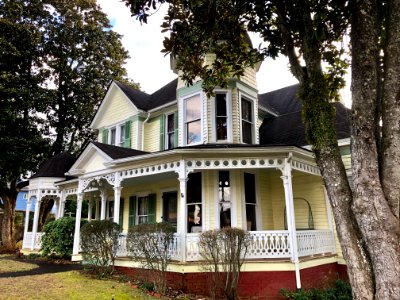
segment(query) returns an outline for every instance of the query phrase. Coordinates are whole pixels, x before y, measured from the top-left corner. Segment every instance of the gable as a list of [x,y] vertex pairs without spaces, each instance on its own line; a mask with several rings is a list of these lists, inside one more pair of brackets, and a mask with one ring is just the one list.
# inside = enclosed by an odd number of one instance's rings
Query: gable
[[122,122],[135,115],[138,113],[138,109],[120,88],[113,82],[110,86],[108,91],[95,115],[91,125],[91,129],[98,129],[116,124],[117,123]]
[[106,169],[105,165],[103,164],[112,160],[112,158],[110,157],[94,145],[90,144],[83,152],[69,171],[69,175],[80,175],[86,173],[94,172],[99,171]]

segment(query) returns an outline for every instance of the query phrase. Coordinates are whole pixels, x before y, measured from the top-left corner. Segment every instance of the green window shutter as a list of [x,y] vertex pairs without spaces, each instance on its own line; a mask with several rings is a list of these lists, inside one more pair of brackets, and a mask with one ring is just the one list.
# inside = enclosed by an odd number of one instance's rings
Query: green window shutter
[[123,146],[126,148],[131,148],[131,122],[129,119],[125,124],[125,131],[124,142]]
[[136,196],[133,196],[129,197],[129,228],[135,225],[136,223]]
[[156,223],[156,194],[150,194],[148,197],[148,223]]
[[160,151],[165,150],[165,116],[163,113],[160,117]]
[[175,112],[174,115],[174,146],[175,148],[178,147],[178,112]]
[[123,227],[123,223],[124,207],[124,198],[120,198],[120,209],[119,224],[121,227],[121,228]]
[[103,129],[102,132],[102,143],[107,144],[108,142],[108,129]]

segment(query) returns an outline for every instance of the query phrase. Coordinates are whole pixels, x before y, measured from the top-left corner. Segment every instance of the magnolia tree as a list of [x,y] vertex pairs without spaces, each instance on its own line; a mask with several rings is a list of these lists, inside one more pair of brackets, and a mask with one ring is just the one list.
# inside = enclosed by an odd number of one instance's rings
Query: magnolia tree
[[[302,114],[308,140],[311,145],[325,184],[333,211],[337,232],[346,262],[349,277],[355,299],[400,299],[400,235],[399,214],[400,192],[400,62],[400,1],[290,0],[255,1],[215,0],[196,1],[192,0],[124,0],[134,15],[144,22],[158,6],[166,3],[170,5],[162,26],[171,35],[164,40],[164,51],[177,59],[177,66],[182,72],[182,77],[191,85],[198,75],[203,81],[204,88],[210,95],[215,86],[226,86],[228,79],[243,74],[245,68],[253,66],[266,56],[275,57],[283,54],[289,58],[291,72],[298,79],[300,86],[298,95],[303,105]],[[351,146],[353,190],[351,190],[340,155],[334,125],[335,111],[331,103],[338,98],[338,91],[344,85],[343,75],[348,64],[341,56],[345,51],[338,46],[350,29],[351,46],[352,89]],[[259,32],[268,46],[262,48],[250,49],[246,37],[247,31]],[[204,63],[206,53],[216,53],[216,59],[211,66]]]

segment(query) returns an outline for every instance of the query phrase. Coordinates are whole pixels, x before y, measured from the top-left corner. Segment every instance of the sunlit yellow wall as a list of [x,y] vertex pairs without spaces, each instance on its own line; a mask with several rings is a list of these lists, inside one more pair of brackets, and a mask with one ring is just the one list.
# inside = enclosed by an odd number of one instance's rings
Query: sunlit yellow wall
[[144,124],[144,151],[152,152],[159,151],[160,145],[160,119],[161,118],[157,117],[155,118],[150,120]]

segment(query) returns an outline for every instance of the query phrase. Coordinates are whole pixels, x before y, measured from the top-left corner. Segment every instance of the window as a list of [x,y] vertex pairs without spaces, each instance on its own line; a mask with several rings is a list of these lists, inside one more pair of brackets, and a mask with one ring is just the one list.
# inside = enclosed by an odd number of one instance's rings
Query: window
[[110,139],[109,144],[112,145],[116,145],[116,127],[111,128],[109,129],[110,133],[109,136],[110,134]]
[[242,141],[243,143],[252,144],[253,138],[253,115],[252,102],[246,98],[242,97],[241,100],[241,105],[242,135]]
[[201,99],[199,94],[188,98],[185,101],[185,125],[186,143],[187,145],[199,143],[201,142]]
[[216,121],[215,119],[216,127],[216,136],[217,140],[227,140],[228,138],[228,134],[227,125],[228,121],[227,106],[227,94],[223,94],[221,93],[215,95],[215,99],[216,103],[215,102],[216,110]]
[[150,223],[156,223],[156,194],[146,194],[148,195],[134,196],[129,197],[129,227],[139,224]]
[[147,223],[148,219],[148,196],[144,196],[146,197],[138,197],[138,214],[137,216],[138,224],[143,224]]
[[231,197],[230,180],[229,171],[219,171],[219,204],[220,222],[220,226],[221,228],[226,227],[230,227],[231,225]]
[[125,125],[120,125],[119,128],[119,137],[118,146],[122,147],[124,146],[125,136]]
[[130,135],[131,127],[131,121],[129,120],[125,122],[112,127],[102,129],[102,142],[105,143],[112,145],[117,145],[115,146],[130,148],[131,146],[131,139]]
[[167,222],[173,225],[176,230],[177,224],[177,205],[178,207],[177,200],[177,193],[178,192],[174,191],[172,192],[167,192],[163,193],[162,199],[163,201],[163,215],[162,220],[163,222]]
[[168,114],[166,120],[167,121],[166,128],[167,128],[166,135],[166,145],[167,145],[166,149],[171,149],[175,147],[175,119],[174,114]]
[[256,224],[256,200],[255,179],[255,175],[253,174],[248,173],[244,173],[244,179],[245,201],[246,216],[247,226],[247,230],[251,231],[255,231],[257,229]]
[[189,233],[194,232],[201,232],[202,226],[202,186],[201,173],[200,172],[196,173],[190,173],[188,177],[187,188],[187,212],[188,220],[187,227]]

